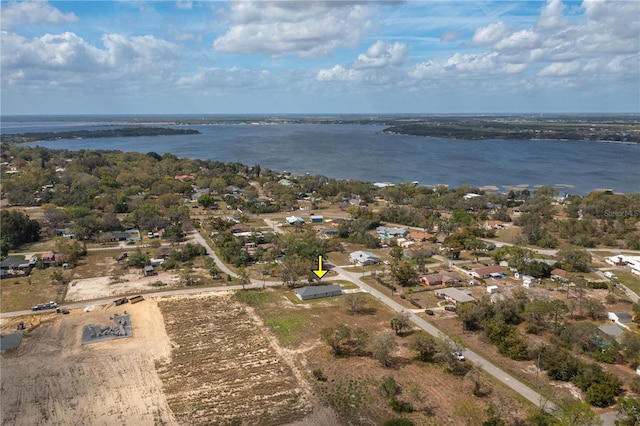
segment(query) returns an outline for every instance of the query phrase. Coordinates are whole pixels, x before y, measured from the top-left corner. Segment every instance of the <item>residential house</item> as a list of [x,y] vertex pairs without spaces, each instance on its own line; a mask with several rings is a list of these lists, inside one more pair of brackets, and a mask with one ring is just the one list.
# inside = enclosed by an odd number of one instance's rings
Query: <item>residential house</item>
[[303,225],[306,224],[305,220],[302,218],[298,216],[289,216],[285,218],[285,219],[289,225],[294,225],[299,224]]
[[251,228],[245,224],[237,223],[232,228],[232,232],[233,234],[242,233],[251,232]]
[[349,254],[349,261],[354,264],[367,265],[371,265],[376,264],[380,262],[380,258],[374,254],[366,251],[356,251]]
[[197,202],[200,196],[205,195],[209,195],[211,191],[210,188],[194,188],[194,191],[191,196],[191,200],[195,202]]
[[320,286],[310,286],[296,289],[295,292],[297,297],[301,300],[309,300],[313,299],[329,297],[338,296],[342,294],[342,288],[338,285],[322,285]]
[[626,328],[623,328],[618,325],[603,325],[598,327],[602,332],[614,338],[619,344],[621,341],[621,337],[625,329]]
[[493,277],[504,277],[503,267],[498,265],[494,265],[492,266],[488,266],[484,267],[476,268],[472,271],[472,275],[476,278],[483,279]]
[[41,256],[42,260],[45,265],[50,265],[55,262],[55,254],[51,252],[46,252],[48,253],[43,253]]
[[380,226],[375,229],[381,239],[396,238],[400,238],[405,237],[410,233],[406,229],[390,227]]
[[608,319],[612,321],[618,325],[625,328],[625,329],[629,329],[628,323],[629,324],[633,323],[633,318],[630,312],[608,312]]
[[459,278],[455,274],[447,272],[442,272],[438,273],[424,275],[419,277],[419,281],[426,286],[430,286],[448,284],[453,284]]
[[0,262],[0,277],[4,278],[5,277],[19,273],[23,274],[28,270],[31,265],[29,261],[24,259],[12,257],[7,257]]
[[463,292],[456,288],[451,287],[435,290],[436,297],[443,298],[455,304],[459,304],[470,302],[475,300],[473,297]]
[[495,230],[506,229],[509,225],[502,221],[498,220],[486,220],[483,226],[485,230]]
[[408,236],[411,240],[418,242],[424,242],[430,240],[435,237],[434,236],[434,235],[429,233],[417,231],[411,231]]
[[557,280],[563,282],[568,281],[567,273],[568,272],[562,269],[556,268],[557,269],[553,269],[550,273],[552,279]]
[[640,256],[615,255],[607,258],[604,260],[609,264],[615,266],[621,267],[625,267],[629,268],[631,273],[635,275],[640,275]]

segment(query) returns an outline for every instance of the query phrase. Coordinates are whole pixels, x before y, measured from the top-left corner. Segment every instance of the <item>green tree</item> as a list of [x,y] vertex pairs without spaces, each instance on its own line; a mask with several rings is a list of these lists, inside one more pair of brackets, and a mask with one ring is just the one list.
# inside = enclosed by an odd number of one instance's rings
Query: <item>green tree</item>
[[237,270],[238,279],[239,279],[244,290],[246,284],[250,283],[250,280],[248,272],[244,266],[240,266]]
[[391,274],[398,284],[402,286],[411,286],[417,284],[418,274],[413,265],[407,261],[401,260],[399,261],[394,261],[391,267]]
[[215,198],[208,194],[203,194],[198,197],[198,198],[197,202],[205,209],[215,204]]
[[394,331],[396,335],[400,335],[406,329],[410,328],[409,318],[409,314],[402,312],[404,313],[399,313],[394,316],[390,321],[390,327]]
[[34,242],[40,240],[40,225],[36,220],[32,220],[25,214],[19,211],[3,209],[2,214],[0,214],[0,229],[2,233],[2,239],[5,240],[5,245],[10,241],[11,248],[15,248],[26,243]]
[[619,416],[618,420],[615,421],[616,426],[635,426],[640,425],[640,398],[634,397],[624,397],[618,399],[618,407],[617,409]]
[[425,362],[429,362],[433,361],[434,356],[437,351],[437,347],[436,342],[434,337],[422,331],[420,331],[410,336],[409,344],[409,348],[417,352],[417,356],[419,360]]
[[634,332],[629,330],[624,330],[621,337],[621,345],[624,349],[624,354],[627,359],[635,362],[640,364],[640,334]]
[[340,356],[348,353],[347,344],[351,337],[351,329],[343,324],[339,324],[335,327],[326,327],[321,330],[320,337],[330,346],[335,356]]
[[566,271],[581,272],[589,272],[589,264],[591,261],[591,254],[586,250],[568,246],[566,246],[559,249],[556,255],[556,257]]
[[141,250],[137,249],[134,253],[128,256],[128,260],[127,261],[129,266],[134,267],[142,268],[143,267],[147,264],[149,260],[149,256],[145,253],[141,252]]
[[558,405],[558,409],[554,414],[557,426],[598,426],[602,425],[602,421],[599,416],[597,416],[589,406],[577,399],[571,398],[563,398]]
[[394,350],[397,345],[394,336],[391,332],[382,332],[374,337],[371,343],[372,357],[380,362],[383,366],[388,367],[389,365],[391,352]]
[[344,300],[350,314],[360,314],[364,312],[367,304],[367,299],[365,295],[361,293],[351,293],[344,296]]
[[476,262],[478,262],[479,251],[483,250],[487,247],[485,242],[478,238],[474,236],[469,238],[465,240],[464,245],[467,250],[471,250],[475,258]]

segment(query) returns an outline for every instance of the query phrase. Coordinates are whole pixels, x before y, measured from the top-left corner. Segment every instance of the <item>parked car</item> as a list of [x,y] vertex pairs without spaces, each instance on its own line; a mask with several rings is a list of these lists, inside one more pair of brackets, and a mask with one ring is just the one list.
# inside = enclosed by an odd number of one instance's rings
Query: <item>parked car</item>
[[456,310],[455,306],[446,306],[445,305],[444,310],[451,312],[455,312]]
[[453,352],[454,357],[459,361],[465,361],[465,357],[459,352]]

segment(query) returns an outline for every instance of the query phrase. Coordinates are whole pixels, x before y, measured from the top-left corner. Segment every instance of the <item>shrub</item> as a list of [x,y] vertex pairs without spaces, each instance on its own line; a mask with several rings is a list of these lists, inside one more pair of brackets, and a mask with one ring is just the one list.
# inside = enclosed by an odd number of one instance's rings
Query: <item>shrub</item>
[[415,426],[414,422],[408,419],[400,418],[392,418],[394,419],[389,419],[384,422],[382,426]]
[[317,368],[312,371],[313,376],[319,381],[325,381],[327,380],[323,373],[321,369]]

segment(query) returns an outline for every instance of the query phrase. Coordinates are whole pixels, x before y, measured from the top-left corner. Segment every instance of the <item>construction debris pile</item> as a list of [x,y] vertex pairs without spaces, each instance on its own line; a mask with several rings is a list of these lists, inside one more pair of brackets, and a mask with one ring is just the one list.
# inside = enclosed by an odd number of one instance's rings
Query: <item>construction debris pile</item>
[[109,340],[117,338],[131,337],[132,331],[129,315],[116,315],[112,318],[115,324],[111,325],[86,325],[83,330],[82,344],[83,344]]

